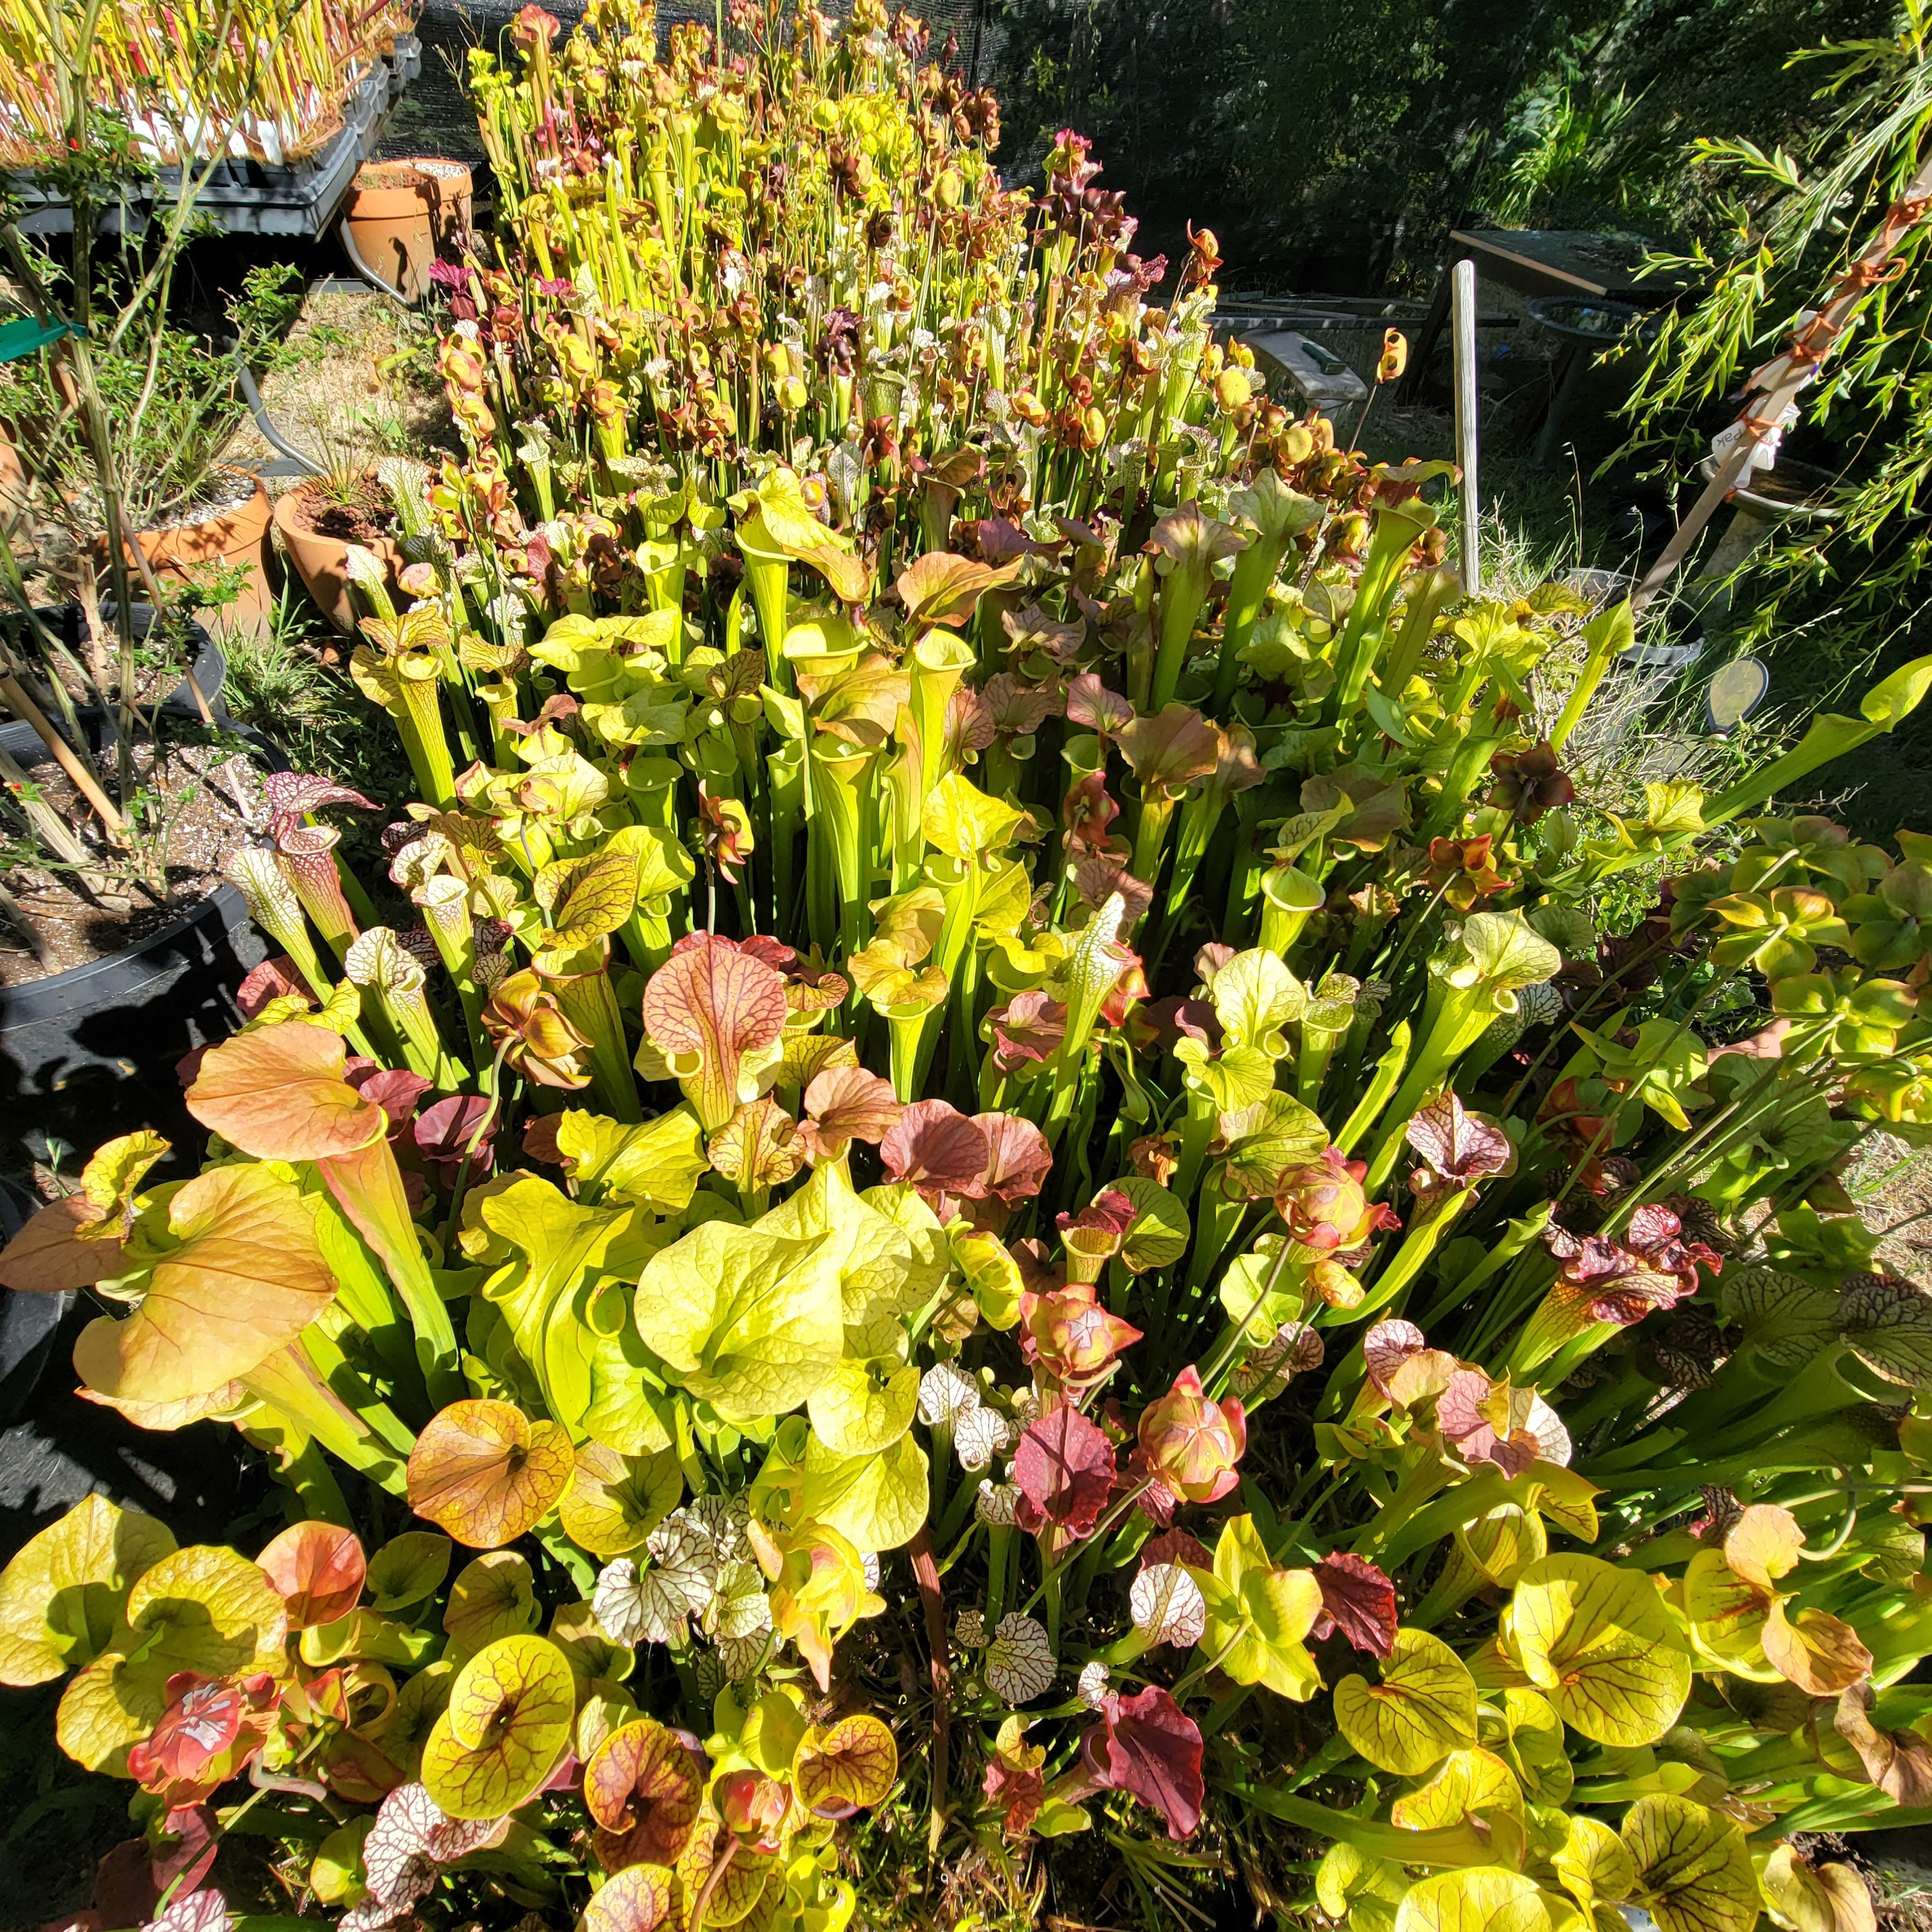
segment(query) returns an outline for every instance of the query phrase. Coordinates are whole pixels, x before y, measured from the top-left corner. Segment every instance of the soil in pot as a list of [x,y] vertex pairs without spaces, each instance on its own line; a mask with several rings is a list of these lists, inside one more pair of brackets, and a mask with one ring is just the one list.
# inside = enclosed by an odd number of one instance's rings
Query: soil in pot
[[310,533],[368,546],[394,536],[397,523],[388,494],[375,476],[366,476],[339,482],[317,477],[302,482],[289,494],[284,514]]
[[[210,662],[220,663],[202,624],[176,611],[164,612],[159,628],[151,621],[146,606],[136,604],[134,701],[145,715],[149,709],[181,692],[184,702],[172,707],[181,712],[188,698],[183,679],[199,666],[200,677],[208,680]],[[77,666],[88,664],[101,694],[118,704],[121,688],[119,643],[110,604],[102,614],[98,635],[90,639],[86,624],[74,610],[43,608],[40,620],[66,644],[73,664],[56,658],[55,668],[74,704],[84,709],[97,704],[96,691],[78,674]],[[28,677],[28,687],[50,716],[56,712],[44,679],[38,674]],[[16,662],[34,662],[38,653],[24,645],[14,651]],[[20,620],[15,616],[0,623],[11,641],[20,632]],[[202,697],[213,706],[219,698],[218,681],[214,689],[204,682]]]
[[186,537],[218,520],[231,515],[249,502],[260,488],[259,479],[245,471],[224,468],[214,471],[201,490],[188,502],[161,517],[141,536],[158,537],[178,532]]
[[[259,816],[261,780],[245,754],[190,727],[181,738],[140,746],[136,765],[148,802],[134,849],[120,852],[107,844],[84,800],[52,758],[27,767],[30,782],[100,862],[83,874],[52,862],[21,836],[16,820],[0,846],[0,873],[40,943],[38,955],[10,921],[0,922],[0,988],[19,987],[120,952],[182,919],[220,884],[222,861],[250,835],[249,816]],[[101,760],[111,778],[111,756]]]
[[438,247],[446,245],[467,233],[470,228],[473,203],[473,186],[471,168],[462,161],[433,157],[410,157],[388,164],[405,167],[429,181],[436,209],[432,218]]
[[470,171],[460,163],[431,158],[409,158],[367,163],[360,169],[344,207],[347,232],[359,265],[388,283],[409,302],[419,300],[428,285],[428,269],[440,250],[469,228],[471,200]]
[[[185,674],[193,668],[200,654],[192,644],[140,640],[136,644],[134,697],[136,705],[145,710],[169,698],[181,685]],[[104,676],[100,679],[101,688],[111,699],[118,700],[120,684],[118,646],[110,637]],[[83,705],[92,704],[92,694],[83,690],[75,691],[76,703]],[[212,700],[215,694],[204,690],[203,697]],[[71,688],[75,681],[70,676],[67,680]]]
[[346,566],[347,548],[352,543],[369,550],[392,572],[400,566],[393,512],[386,494],[373,474],[349,479],[318,478],[308,480],[277,500],[274,514],[286,548],[310,598],[342,634],[356,634],[356,609],[350,593]]

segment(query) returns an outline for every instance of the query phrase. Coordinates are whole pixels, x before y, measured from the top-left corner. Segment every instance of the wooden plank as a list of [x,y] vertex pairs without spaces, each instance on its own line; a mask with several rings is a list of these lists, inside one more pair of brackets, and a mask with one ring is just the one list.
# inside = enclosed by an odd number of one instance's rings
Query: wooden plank
[[1535,258],[1508,248],[1475,232],[1452,230],[1450,240],[1494,261],[1509,265],[1537,278],[1539,285],[1547,284],[1551,292],[1574,292],[1599,299],[1610,299],[1609,286],[1591,280]]

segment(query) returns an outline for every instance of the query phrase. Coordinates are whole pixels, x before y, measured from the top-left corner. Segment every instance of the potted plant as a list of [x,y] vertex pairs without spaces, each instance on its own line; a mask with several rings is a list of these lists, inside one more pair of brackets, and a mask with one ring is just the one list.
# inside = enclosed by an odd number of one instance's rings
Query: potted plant
[[458,161],[424,158],[403,158],[364,163],[359,169],[343,210],[356,266],[378,276],[408,302],[418,302],[430,286],[430,268],[441,254],[452,253],[468,244],[471,229],[472,184],[470,169]]
[[[228,518],[216,460],[240,412],[233,396],[234,355],[250,353],[266,335],[260,278],[236,307],[237,350],[218,356],[168,320],[174,271],[195,218],[194,172],[140,252],[104,265],[96,249],[98,209],[148,174],[126,124],[90,98],[101,48],[86,33],[64,48],[64,158],[45,164],[34,178],[76,212],[72,256],[58,262],[8,218],[0,226],[14,298],[38,346],[6,367],[4,398],[10,437],[24,450],[32,486],[8,505],[0,573],[6,616],[0,648],[0,698],[14,722],[0,730],[8,921],[17,940],[0,968],[0,1034],[16,1067],[24,1114],[69,1131],[141,1091],[141,1110],[153,1110],[154,1069],[223,1024],[247,965],[244,904],[221,877],[222,857],[267,822],[260,774],[279,763],[270,748],[236,738],[216,720],[220,660],[189,614]],[[259,502],[235,572],[260,582],[263,529]],[[44,585],[62,579],[74,590],[70,611],[49,610]],[[169,701],[178,683],[188,700],[185,720]]]
[[[166,285],[154,291],[152,308],[92,357],[90,367],[120,455],[119,484],[130,543],[140,551],[141,572],[224,613],[229,623],[258,626],[271,607],[268,494],[258,477],[223,462],[223,453],[248,413],[236,385],[236,368],[244,359],[258,366],[274,358],[275,339],[286,322],[285,268],[252,270],[228,316],[236,332],[230,347],[218,350],[166,318]],[[57,338],[31,357],[0,365],[0,424],[37,488],[23,496],[19,508],[105,559],[104,514],[98,478],[80,416],[80,404]],[[43,289],[59,279],[50,256],[34,251],[33,272]]]
[[[340,0],[248,0],[242,5],[194,4],[178,10],[118,9],[88,25],[86,86],[99,124],[124,128],[128,148],[151,169],[176,171],[161,182],[164,199],[200,174],[227,188],[307,159],[342,131],[344,112],[364,80],[414,23],[417,8],[388,0],[365,8]],[[59,158],[69,130],[71,103],[62,84],[76,74],[76,24],[49,14],[24,12],[10,22],[9,60],[0,70],[0,164],[26,190],[59,202],[60,184],[34,179]],[[118,187],[136,200],[154,184],[124,176]]]
[[414,500],[413,472],[400,458],[373,458],[364,441],[341,425],[312,426],[322,452],[322,472],[294,484],[275,500],[272,518],[284,549],[311,601],[340,633],[353,634],[356,611],[350,593],[351,551],[359,551],[392,577],[402,563],[398,494],[406,502]]

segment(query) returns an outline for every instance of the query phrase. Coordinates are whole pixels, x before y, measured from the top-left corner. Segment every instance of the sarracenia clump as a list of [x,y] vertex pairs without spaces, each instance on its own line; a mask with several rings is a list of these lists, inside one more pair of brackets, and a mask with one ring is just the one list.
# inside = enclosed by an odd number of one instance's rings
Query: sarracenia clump
[[1607,1928],[1641,1910],[1668,1932],[1868,1925],[1862,1879],[1793,1839],[1924,1816],[1932,1800],[1932,1596],[1918,1517],[1932,1480],[1932,1297],[1882,1268],[1844,1178],[1874,1135],[1921,1142],[1932,1119],[1932,843],[1873,846],[1771,802],[1918,704],[1932,660],[1910,665],[1726,792],[1675,778],[1616,798],[1564,761],[1569,736],[1633,632],[1561,585],[1507,602],[1465,596],[1426,490],[1443,466],[1372,464],[1280,407],[1211,327],[1216,245],[1148,263],[1081,140],[1061,136],[1041,197],[1006,190],[989,164],[998,110],[949,77],[910,17],[734,10],[730,41],[596,0],[572,39],[526,8],[510,71],[478,56],[472,78],[503,200],[497,257],[457,270],[442,365],[469,452],[402,506],[406,568],[362,567],[358,679],[392,714],[423,794],[392,812],[386,876],[355,878],[320,826],[370,802],[301,776],[270,780],[275,828],[234,870],[282,953],[250,977],[243,1029],[184,1071],[206,1150],[117,1140],[0,1257],[8,1286],[95,1295],[75,1359],[86,1394],[152,1430],[230,1422],[274,1456],[291,1526],[248,1556],[92,1500],[28,1544],[0,1580],[0,1677],[67,1684],[59,1738],[82,1763],[136,1780],[156,1855],[214,1839],[242,1808],[346,1928],[515,1921],[606,1932],[1029,1922],[1046,1859],[1156,1922],[1197,1858],[1309,1926]]

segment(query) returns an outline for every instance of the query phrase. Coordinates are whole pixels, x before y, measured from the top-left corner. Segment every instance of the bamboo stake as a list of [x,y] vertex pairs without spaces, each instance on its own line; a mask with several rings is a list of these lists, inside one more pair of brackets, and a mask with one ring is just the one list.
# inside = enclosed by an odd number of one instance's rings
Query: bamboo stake
[[49,956],[47,944],[25,908],[4,884],[0,884],[0,909],[26,938],[36,960],[44,967],[47,964]]
[[1472,259],[1457,260],[1453,269],[1453,333],[1457,464],[1462,472],[1459,498],[1460,528],[1460,558],[1465,593],[1472,599],[1481,596],[1478,471],[1476,268]]
[[0,672],[0,696],[18,716],[30,724],[66,776],[87,800],[115,842],[124,844],[128,834],[128,822],[14,675]]
[[1907,237],[1932,214],[1932,158],[1927,158],[1900,197],[1892,204],[1867,247],[1839,278],[1828,301],[1793,332],[1783,353],[1755,371],[1747,386],[1745,406],[1737,420],[1744,430],[1719,464],[1715,474],[1631,598],[1634,617],[1666,586],[1718,510],[1747,474],[1753,456],[1806,386],[1814,381],[1871,291],[1891,278],[1892,259]]

